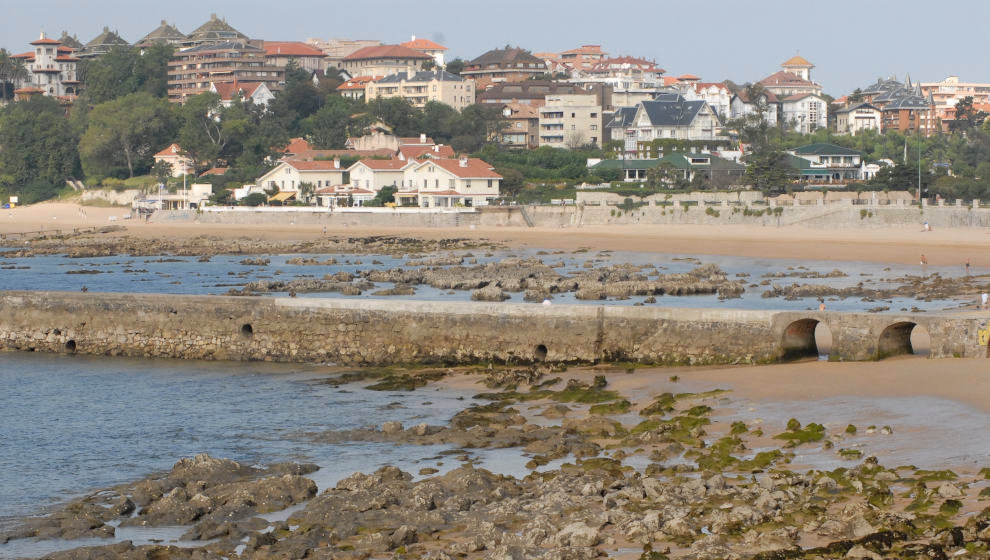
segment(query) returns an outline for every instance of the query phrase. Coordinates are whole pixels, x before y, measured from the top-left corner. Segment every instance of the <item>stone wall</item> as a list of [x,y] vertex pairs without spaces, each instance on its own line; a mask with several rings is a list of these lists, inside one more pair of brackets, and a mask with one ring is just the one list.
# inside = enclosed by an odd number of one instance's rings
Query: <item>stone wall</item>
[[40,292],[0,292],[0,349],[131,356],[221,360],[257,360],[291,362],[329,362],[345,364],[466,363],[492,360],[509,362],[625,360],[670,364],[745,363],[771,361],[786,355],[814,353],[814,321],[826,322],[835,338],[833,354],[841,359],[868,359],[905,351],[903,338],[915,324],[922,325],[932,334],[932,356],[986,356],[986,347],[979,344],[978,333],[986,318],[920,314],[916,317],[842,313],[815,314],[788,312],[642,307],[414,301]]

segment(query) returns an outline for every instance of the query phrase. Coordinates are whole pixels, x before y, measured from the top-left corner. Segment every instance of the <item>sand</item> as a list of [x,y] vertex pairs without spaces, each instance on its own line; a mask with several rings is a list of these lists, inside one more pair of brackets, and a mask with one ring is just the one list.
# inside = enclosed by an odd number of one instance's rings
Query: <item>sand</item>
[[[584,247],[588,249],[700,255],[728,255],[761,258],[778,258],[918,264],[923,253],[931,266],[962,266],[968,258],[974,267],[990,267],[990,231],[977,228],[942,229],[923,233],[920,227],[887,227],[826,230],[795,226],[769,227],[746,225],[709,226],[691,225],[628,225],[573,228],[519,228],[515,227],[469,228],[377,228],[334,226],[328,228],[327,235],[402,235],[432,239],[450,237],[486,239],[503,242],[512,247],[572,250]],[[305,240],[322,236],[322,225],[210,225],[194,223],[176,223],[160,224],[121,219],[130,212],[124,207],[95,207],[64,203],[42,203],[36,205],[0,211],[0,233],[5,233],[107,225],[124,225],[128,236],[181,238],[202,235],[261,238],[275,240]]]

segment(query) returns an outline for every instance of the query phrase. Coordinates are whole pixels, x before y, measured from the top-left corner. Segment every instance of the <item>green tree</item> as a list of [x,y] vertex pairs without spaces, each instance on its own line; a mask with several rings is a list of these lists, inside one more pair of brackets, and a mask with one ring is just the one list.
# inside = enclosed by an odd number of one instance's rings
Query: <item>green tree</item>
[[394,195],[398,190],[395,185],[383,187],[378,191],[373,199],[369,201],[368,206],[372,206],[381,207],[388,203],[395,203]]
[[173,54],[173,48],[168,45],[156,45],[148,48],[142,55],[140,49],[133,47],[117,46],[101,57],[84,61],[79,78],[84,81],[86,98],[90,103],[98,104],[113,100],[137,92],[145,92],[157,97],[165,97],[167,93],[167,65]]
[[503,197],[512,198],[519,194],[522,190],[524,186],[524,177],[522,173],[515,168],[495,168],[496,172],[500,174],[503,178],[500,184],[500,195]]
[[682,177],[682,173],[674,165],[669,162],[662,162],[657,166],[646,170],[646,185],[651,188],[655,189],[669,187],[676,184]]
[[289,133],[294,136],[300,135],[299,122],[317,112],[323,106],[323,97],[313,82],[311,74],[297,65],[293,59],[285,68],[285,87],[277,93],[274,100],[270,103],[269,110],[280,120],[286,123]]
[[975,109],[973,105],[973,97],[967,96],[957,102],[955,106],[955,119],[949,122],[949,130],[954,133],[958,132],[963,133],[967,132],[983,124],[987,117],[987,113],[983,111]]
[[261,193],[253,193],[245,197],[240,200],[239,204],[243,206],[250,206],[254,207],[263,205],[267,202],[268,198],[265,194]]
[[76,145],[78,140],[64,114],[64,110],[52,97],[38,96],[31,99],[12,103],[0,112],[0,165],[9,193],[20,195],[22,203],[30,203],[52,197],[63,187],[66,179],[79,176],[79,161]]
[[0,49],[0,100],[9,100],[14,98],[13,92],[17,84],[28,77],[28,73],[21,59],[13,58],[5,49]]
[[354,108],[351,102],[338,95],[330,95],[320,110],[301,121],[301,129],[307,139],[318,149],[342,149],[351,131],[351,117]]
[[448,61],[444,69],[451,74],[460,75],[463,70],[465,66],[465,61],[459,58],[455,58],[454,60]]
[[151,174],[158,180],[159,184],[165,184],[173,175],[173,165],[165,161],[158,161],[151,167]]
[[135,177],[135,172],[150,169],[151,157],[155,149],[165,145],[175,132],[175,120],[172,106],[168,101],[141,91],[95,106],[89,115],[89,124],[79,144],[79,150],[84,170],[89,176],[106,175],[125,165],[129,177]]
[[367,102],[367,111],[371,117],[383,123],[392,129],[393,133],[399,136],[413,136],[419,134],[420,112],[406,98],[375,98]]
[[857,103],[863,100],[863,94],[861,88],[856,88],[848,97],[848,101],[851,103]]
[[754,188],[766,192],[780,192],[790,183],[796,171],[789,165],[787,154],[774,150],[750,155],[747,159],[747,167],[745,175]]
[[205,92],[189,98],[179,110],[180,126],[178,137],[178,143],[197,165],[201,164],[210,167],[224,152],[230,139],[231,134],[224,122],[224,109],[219,95],[212,92]]

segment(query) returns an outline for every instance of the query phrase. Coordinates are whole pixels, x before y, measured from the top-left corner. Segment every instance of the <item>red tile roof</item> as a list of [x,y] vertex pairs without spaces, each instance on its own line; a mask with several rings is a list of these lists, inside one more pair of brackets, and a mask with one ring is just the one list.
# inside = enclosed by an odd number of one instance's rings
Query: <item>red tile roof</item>
[[351,79],[338,86],[336,90],[364,90],[369,82],[373,82],[385,76],[359,76]]
[[400,46],[416,50],[448,50],[448,48],[430,40],[421,38],[416,38],[416,39],[406,42],[400,44]]
[[433,146],[401,146],[399,149],[400,154],[407,160],[418,159],[425,156],[429,156],[435,158],[451,158],[455,156],[455,152],[451,146],[447,145],[437,145]]
[[344,169],[338,166],[335,166],[335,162],[331,160],[305,160],[285,159],[283,162],[300,171],[344,171]]
[[700,77],[692,74],[684,74],[680,76],[679,75],[678,80],[685,81],[697,81],[701,79]]
[[364,165],[373,170],[381,170],[385,171],[390,170],[399,170],[410,163],[410,162],[397,159],[363,159],[358,162],[355,165],[359,163]]
[[324,52],[314,47],[302,42],[284,41],[269,41],[265,40],[264,45],[266,56],[288,56],[317,57],[322,58],[326,56]]
[[422,60],[431,59],[432,57],[421,52],[405,47],[398,45],[383,45],[379,46],[371,46],[360,49],[343,58],[344,61],[386,58],[395,59],[420,59]]
[[225,167],[221,168],[215,167],[210,169],[209,169],[200,174],[200,177],[215,175],[225,175],[229,168]]
[[817,85],[812,82],[805,80],[794,74],[781,70],[763,79],[759,83],[765,86],[800,86],[809,85],[807,86]]
[[475,158],[467,158],[466,165],[462,167],[459,159],[444,159],[432,160],[422,164],[432,163],[439,166],[458,177],[463,178],[485,178],[500,179],[503,177],[495,172],[491,165],[481,159]]
[[335,150],[318,150],[314,149],[297,152],[282,159],[299,161],[308,160],[314,160],[317,158],[325,158],[351,156],[364,157],[391,157],[395,154],[392,149],[384,149],[364,150],[341,149]]
[[34,58],[34,53],[33,51],[31,52],[27,52],[14,55],[13,56],[12,54],[10,58],[21,59],[28,59],[33,60]]
[[286,153],[291,153],[296,154],[302,152],[310,151],[313,149],[309,142],[298,136],[297,138],[291,138],[289,143],[283,151]]
[[398,138],[400,146],[419,145],[429,145],[431,146],[435,144],[435,142],[431,137],[426,137],[425,142],[426,143],[422,142],[420,137],[400,137]]
[[181,148],[176,142],[171,144],[154,155],[154,157],[179,156],[181,155]]
[[29,43],[32,45],[62,45],[61,41],[53,39],[47,38],[42,38]]
[[583,45],[580,47],[560,52],[560,55],[569,54],[605,54],[601,49],[601,45]]
[[212,82],[213,87],[224,101],[231,101],[239,91],[244,98],[250,97],[261,84],[263,82],[244,82],[239,81],[235,82]]

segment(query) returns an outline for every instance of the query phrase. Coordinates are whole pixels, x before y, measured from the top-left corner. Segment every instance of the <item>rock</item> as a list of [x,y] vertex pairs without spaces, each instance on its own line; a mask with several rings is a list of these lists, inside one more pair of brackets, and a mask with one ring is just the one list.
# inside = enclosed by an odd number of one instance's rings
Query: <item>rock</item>
[[845,558],[860,560],[884,560],[881,555],[867,549],[861,545],[855,545],[846,553]]
[[591,547],[597,545],[601,540],[599,530],[590,526],[583,522],[576,522],[568,525],[559,531],[556,537],[556,541],[559,546]]
[[396,548],[414,543],[417,541],[417,533],[415,528],[408,525],[402,525],[391,535],[390,540],[391,548]]
[[953,484],[949,482],[943,482],[938,488],[938,495],[943,498],[950,499],[957,498],[963,496],[964,494],[958,487]]
[[403,430],[403,426],[401,422],[393,421],[388,421],[383,423],[381,429],[384,434],[391,435],[400,434]]
[[684,517],[676,517],[664,523],[662,530],[669,535],[676,537],[687,537],[695,535],[695,531]]

